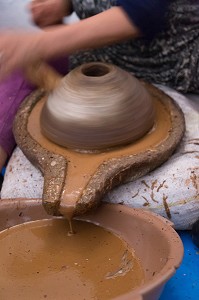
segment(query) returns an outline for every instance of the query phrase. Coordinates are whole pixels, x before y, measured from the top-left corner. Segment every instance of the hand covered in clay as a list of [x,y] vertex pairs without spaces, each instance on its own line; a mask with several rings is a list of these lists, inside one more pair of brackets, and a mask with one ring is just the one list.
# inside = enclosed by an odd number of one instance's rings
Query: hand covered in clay
[[17,32],[8,31],[0,33],[0,79],[3,79],[13,71],[17,69],[22,69],[32,63],[36,62],[40,60],[45,59],[45,51],[46,47],[48,47],[45,43],[45,39],[43,39],[43,33],[39,31],[40,32]]
[[62,23],[64,16],[69,15],[72,11],[72,7],[71,0],[33,0],[29,6],[29,8],[32,14],[32,18],[34,22],[35,23],[39,26],[41,27],[45,27],[51,25],[58,24]]

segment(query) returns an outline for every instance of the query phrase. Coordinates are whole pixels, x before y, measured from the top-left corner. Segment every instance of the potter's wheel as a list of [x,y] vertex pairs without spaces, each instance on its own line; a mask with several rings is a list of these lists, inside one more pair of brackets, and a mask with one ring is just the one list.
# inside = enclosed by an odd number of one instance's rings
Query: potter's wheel
[[19,110],[15,120],[14,128],[14,132],[17,143],[29,160],[41,170],[44,176],[43,204],[48,213],[56,215],[60,214],[64,206],[75,206],[75,214],[82,214],[87,210],[97,205],[104,194],[115,186],[124,182],[131,178],[135,179],[154,169],[168,159],[179,143],[184,133],[184,118],[181,111],[171,98],[150,84],[142,83],[150,94],[155,108],[155,122],[153,127],[145,136],[134,142],[124,146],[113,148],[108,151],[104,151],[93,153],[81,153],[58,145],[48,139],[41,133],[40,122],[40,116],[47,97],[45,93],[39,90],[29,96]]

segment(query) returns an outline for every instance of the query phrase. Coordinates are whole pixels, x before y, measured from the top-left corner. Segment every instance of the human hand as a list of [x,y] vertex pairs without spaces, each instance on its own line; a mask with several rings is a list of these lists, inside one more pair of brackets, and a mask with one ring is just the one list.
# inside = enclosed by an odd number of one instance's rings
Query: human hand
[[41,27],[45,27],[50,25],[59,24],[62,22],[63,17],[70,13],[71,12],[67,12],[68,7],[67,7],[70,1],[71,0],[32,0],[32,1],[29,6],[32,16],[33,21],[39,26]]
[[45,58],[45,40],[43,31],[35,32],[17,32],[7,31],[5,32],[0,32],[0,79],[4,78],[13,71],[17,69],[22,69],[32,63],[36,62]]

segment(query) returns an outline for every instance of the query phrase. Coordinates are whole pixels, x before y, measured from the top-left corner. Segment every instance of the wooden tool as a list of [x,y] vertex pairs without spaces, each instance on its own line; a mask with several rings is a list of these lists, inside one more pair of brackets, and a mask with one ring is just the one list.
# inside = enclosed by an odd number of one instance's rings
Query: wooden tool
[[47,64],[43,62],[38,62],[36,63],[35,63],[26,68],[25,73],[25,75],[30,82],[36,86],[42,88],[47,92],[52,92],[61,82],[62,77],[57,71]]

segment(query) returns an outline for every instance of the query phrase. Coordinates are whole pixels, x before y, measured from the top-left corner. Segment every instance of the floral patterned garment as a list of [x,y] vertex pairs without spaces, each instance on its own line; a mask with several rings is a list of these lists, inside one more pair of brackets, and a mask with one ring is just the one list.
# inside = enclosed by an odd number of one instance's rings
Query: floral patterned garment
[[[195,91],[199,90],[199,0],[171,0],[167,14],[166,28],[153,39],[150,42],[143,38],[136,39],[106,47],[94,50],[81,52],[71,57],[71,66],[72,68],[86,62],[97,61],[112,63],[130,72],[139,78],[144,79],[149,82],[167,85],[181,92]],[[81,19],[94,15],[116,5],[116,0],[73,0],[73,4],[74,10]]]

